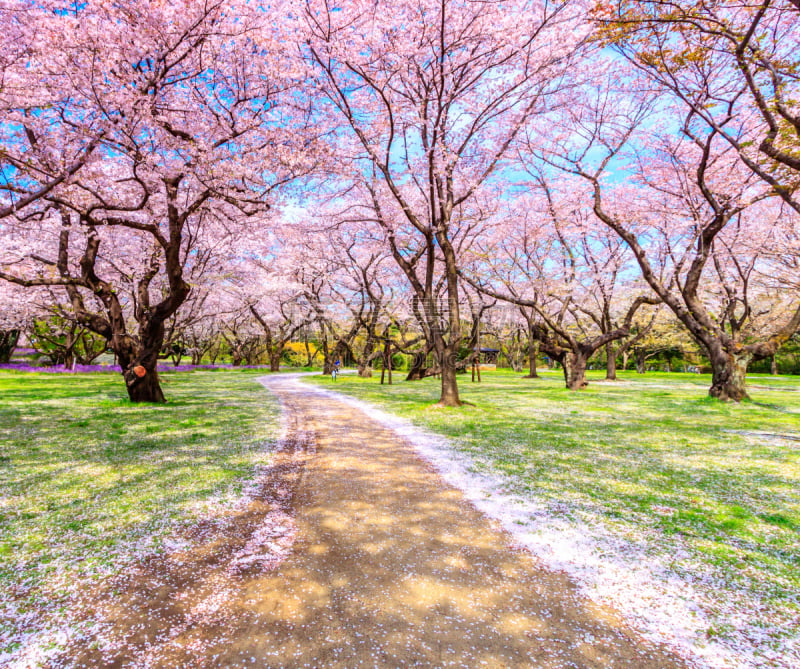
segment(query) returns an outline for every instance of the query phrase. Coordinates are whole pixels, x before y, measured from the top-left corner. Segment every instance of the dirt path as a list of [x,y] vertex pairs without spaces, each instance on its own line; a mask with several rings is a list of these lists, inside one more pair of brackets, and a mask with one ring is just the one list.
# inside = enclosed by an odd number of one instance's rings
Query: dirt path
[[[327,397],[287,376],[265,377],[264,384],[279,396],[302,443],[313,442],[313,457],[303,448],[290,449],[286,458],[303,466],[289,469],[296,538],[289,557],[269,571],[257,560],[232,575],[227,566],[243,540],[231,548],[221,538],[206,551],[206,557],[184,556],[178,578],[156,580],[162,587],[135,593],[133,588],[118,598],[107,634],[127,637],[125,650],[100,656],[88,646],[64,659],[66,665],[104,666],[211,667],[538,667],[622,667],[663,669],[686,666],[666,650],[645,643],[614,615],[584,599],[565,576],[544,570],[527,553],[510,548],[510,539],[465,502],[459,492],[443,485],[435,473],[392,433],[349,405]],[[190,593],[176,604],[176,587]]]

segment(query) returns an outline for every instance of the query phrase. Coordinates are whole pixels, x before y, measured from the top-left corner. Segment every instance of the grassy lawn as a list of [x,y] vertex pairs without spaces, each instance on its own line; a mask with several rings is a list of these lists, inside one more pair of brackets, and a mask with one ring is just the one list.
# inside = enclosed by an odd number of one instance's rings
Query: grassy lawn
[[311,377],[307,380],[368,401],[450,438],[458,449],[471,456],[477,470],[501,476],[510,491],[542,502],[552,515],[607,529],[614,535],[642,547],[672,574],[690,581],[708,593],[705,605],[713,622],[706,635],[721,638],[747,627],[749,637],[766,636],[758,643],[780,649],[781,639],[797,635],[796,622],[800,613],[800,379],[757,376],[750,381],[753,400],[740,405],[724,404],[706,397],[710,377],[691,374],[622,373],[620,382],[595,383],[605,374],[590,371],[590,386],[582,392],[567,392],[560,373],[546,373],[541,380],[520,379],[518,373],[484,372],[482,384],[472,384],[466,376],[460,383],[462,398],[476,405],[455,409],[430,408],[438,397],[438,380],[380,386],[379,378],[365,379],[344,375],[335,383],[325,377]]
[[256,466],[267,462],[278,431],[278,405],[256,379],[264,370],[161,374],[169,404],[158,406],[133,405],[128,401],[120,374],[38,374],[0,371],[0,590],[0,657],[25,643],[26,635],[56,619],[73,591],[95,578],[120,571],[130,559],[160,549],[180,524],[229,510]]

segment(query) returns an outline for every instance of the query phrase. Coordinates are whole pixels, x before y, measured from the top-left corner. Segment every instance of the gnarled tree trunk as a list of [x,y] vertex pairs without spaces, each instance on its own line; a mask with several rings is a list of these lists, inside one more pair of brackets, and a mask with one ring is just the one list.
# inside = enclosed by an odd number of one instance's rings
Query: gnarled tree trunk
[[636,365],[636,372],[639,374],[645,374],[646,368],[646,356],[644,350],[640,349],[636,349],[635,353]]
[[406,381],[420,380],[430,376],[434,376],[440,372],[438,362],[431,367],[427,366],[428,358],[432,350],[426,346],[425,350],[419,352],[414,355],[408,373],[406,377]]
[[709,350],[712,369],[712,384],[708,395],[724,401],[732,401],[739,402],[748,397],[746,389],[746,376],[748,364],[753,358],[753,354],[749,351],[727,352],[720,346],[711,346]]
[[164,403],[166,400],[160,385],[157,371],[155,366],[149,367],[140,366],[145,370],[143,375],[139,377],[136,372],[137,367],[130,368],[124,375],[129,398],[133,402]]
[[358,376],[362,378],[371,378],[373,372],[372,367],[372,363],[375,358],[380,356],[380,353],[375,351],[376,347],[376,342],[374,338],[369,337],[362,352],[362,353],[357,362]]
[[4,364],[9,362],[12,354],[16,347],[21,331],[18,329],[11,329],[9,330],[0,330],[0,364]]
[[269,360],[270,372],[280,372],[280,364],[282,353],[282,346],[280,350],[271,350],[269,354]]
[[588,356],[583,352],[569,351],[564,358],[563,362],[566,385],[569,390],[580,390],[588,386],[588,382],[586,378],[586,372],[588,360]]
[[122,373],[130,401],[135,402],[164,403],[166,400],[160,385],[157,369],[158,354],[163,344],[163,325],[153,324],[153,327],[144,329],[139,342],[134,341],[132,337],[125,335],[112,337],[111,347],[115,354],[122,369]]

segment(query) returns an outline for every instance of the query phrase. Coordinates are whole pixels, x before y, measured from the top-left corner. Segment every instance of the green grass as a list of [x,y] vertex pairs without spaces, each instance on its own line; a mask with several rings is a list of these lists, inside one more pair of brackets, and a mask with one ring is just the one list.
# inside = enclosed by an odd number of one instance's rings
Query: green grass
[[[277,434],[279,408],[268,392],[255,380],[264,370],[161,374],[168,404],[155,406],[130,404],[119,374],[45,374],[0,372],[0,592],[13,595],[13,607],[0,612],[0,656],[18,643],[20,615],[31,612],[41,615],[59,610],[71,588],[121,569],[127,561],[148,552],[162,550],[162,542],[181,525],[209,513],[221,513],[233,503],[256,466],[268,462]],[[30,625],[42,624],[36,617]]]
[[[543,502],[554,516],[594,524],[643,547],[676,574],[713,589],[708,600],[718,602],[707,637],[726,638],[750,624],[780,638],[793,634],[800,603],[800,379],[760,376],[751,378],[752,401],[740,405],[722,404],[707,397],[708,377],[688,374],[623,373],[621,384],[594,383],[578,394],[566,391],[557,372],[538,380],[523,380],[513,373],[485,373],[481,385],[461,377],[462,397],[475,405],[456,409],[431,409],[438,396],[437,380],[381,386],[377,379],[311,377],[307,380],[368,400],[451,438],[456,447],[472,457],[477,469],[502,475],[511,491]],[[29,374],[0,371],[0,597],[0,656],[18,645],[21,631],[41,628],[48,616],[57,617],[72,591],[104,575],[116,573],[137,556],[158,550],[180,525],[230,507],[256,465],[266,462],[277,431],[277,404],[255,380],[264,370],[163,374],[167,406],[130,405],[118,374]]]
[[719,600],[719,616],[727,617],[733,604],[756,627],[767,627],[776,636],[797,634],[795,623],[800,609],[800,379],[759,376],[750,380],[752,400],[738,405],[721,403],[706,396],[711,377],[691,374],[621,373],[621,383],[594,383],[605,375],[590,371],[590,387],[578,393],[565,390],[561,373],[546,373],[541,380],[529,380],[508,372],[489,372],[478,385],[460,376],[461,398],[475,404],[455,409],[431,408],[438,398],[439,382],[434,380],[379,386],[379,378],[365,379],[344,375],[335,383],[318,376],[308,380],[374,403],[452,439],[455,446],[473,458],[476,469],[503,476],[510,491],[541,501],[556,515],[598,525],[641,546],[668,565],[672,573],[720,588],[710,596]]

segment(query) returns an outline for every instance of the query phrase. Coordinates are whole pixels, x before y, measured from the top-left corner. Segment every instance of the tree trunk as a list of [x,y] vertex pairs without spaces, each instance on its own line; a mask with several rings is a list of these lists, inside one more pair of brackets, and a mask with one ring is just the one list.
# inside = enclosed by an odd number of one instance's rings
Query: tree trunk
[[160,386],[157,372],[155,368],[148,369],[143,366],[145,373],[140,379],[133,370],[137,368],[135,366],[124,373],[124,376],[130,400],[137,403],[145,402],[150,403],[162,403],[166,402],[163,392]]
[[414,356],[405,381],[419,380],[423,378],[426,355],[421,353],[414,355]]
[[313,357],[311,353],[309,344],[307,332],[304,327],[304,344],[307,360],[306,367],[311,367],[313,363]]
[[123,376],[130,400],[134,402],[164,403],[166,401],[160,385],[157,370],[158,353],[161,348],[161,341],[150,341],[134,350],[129,341],[123,350],[118,351]]
[[748,365],[753,356],[751,352],[742,352],[729,353],[718,345],[712,347],[709,351],[712,368],[712,384],[708,394],[723,401],[732,401],[739,402],[748,397],[746,390],[746,374]]
[[771,375],[777,375],[778,373],[778,369],[775,355],[774,354],[771,358],[770,367],[770,371]]
[[529,374],[522,378],[539,378],[537,371],[537,361],[539,350],[539,341],[530,336],[528,346]]
[[606,365],[606,380],[617,380],[616,354],[611,343],[607,343],[606,346],[606,354],[607,358]]
[[11,329],[9,330],[0,330],[0,364],[4,364],[8,363],[16,347],[19,337],[21,331],[18,329]]
[[362,378],[372,378],[372,362],[376,346],[376,343],[374,339],[370,338],[366,343],[357,364],[358,376]]
[[472,363],[472,382],[476,382],[476,374],[477,376],[477,382],[480,383],[481,382],[480,371],[480,356],[478,351],[474,355]]
[[270,372],[280,372],[280,365],[281,355],[282,351],[278,350],[279,351],[272,351],[269,356]]
[[456,373],[455,357],[455,353],[450,347],[446,347],[442,356],[440,367],[441,371],[441,397],[438,404],[445,407],[456,407],[461,406],[458,389]]
[[409,371],[406,378],[406,381],[420,380],[429,376],[433,376],[436,368],[433,370],[427,367],[427,362],[430,350],[426,349],[424,352],[420,351],[414,355]]
[[636,370],[638,374],[645,374],[646,357],[644,350],[637,349],[635,352],[636,366]]
[[438,405],[448,407],[456,407],[461,405],[458,390],[456,370],[456,363],[457,353],[462,340],[461,322],[459,309],[458,268],[455,251],[447,235],[447,221],[442,221],[436,232],[436,239],[443,254],[447,289],[447,318],[449,325],[449,330],[446,341],[441,330],[434,335],[439,341],[435,341],[437,352],[440,356],[439,364],[441,371],[441,396]]
[[259,360],[262,356],[263,350],[261,350],[256,342],[249,341],[244,354],[244,361],[247,366],[252,366],[258,364]]
[[[513,371],[518,373],[523,371],[523,359],[521,353],[517,355],[507,354],[505,356],[507,360],[508,364]],[[499,368],[499,362],[498,365]]]
[[564,363],[564,368],[566,387],[571,390],[579,390],[585,388],[588,384],[586,377],[586,370],[588,361],[588,357],[583,353],[579,353],[571,351],[565,356]]
[[622,368],[623,370],[627,370],[628,364],[629,354],[628,350],[625,350],[622,355]]

